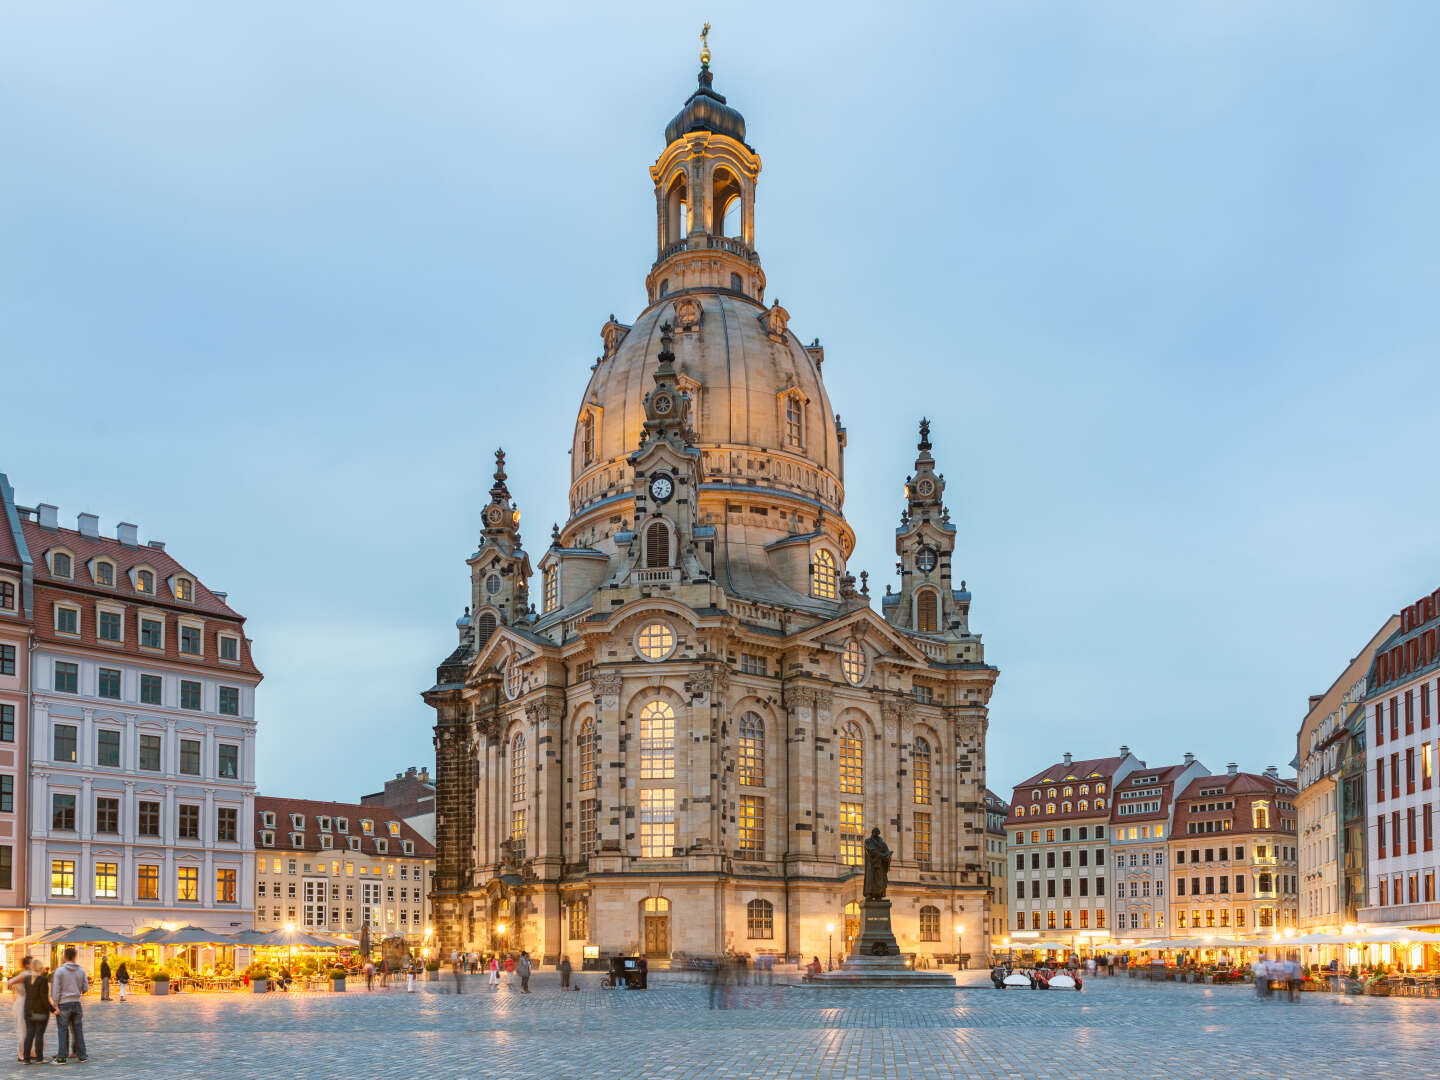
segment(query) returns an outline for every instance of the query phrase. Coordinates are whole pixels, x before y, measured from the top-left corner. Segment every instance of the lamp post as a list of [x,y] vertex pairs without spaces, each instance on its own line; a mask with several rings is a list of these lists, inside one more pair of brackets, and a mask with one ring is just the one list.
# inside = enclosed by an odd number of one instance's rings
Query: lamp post
[[957,944],[956,948],[957,970],[964,970],[965,967],[963,949],[963,931],[962,924],[957,920],[954,925],[954,930]]
[[833,934],[836,926],[833,923],[826,923],[827,939],[827,970],[833,971]]

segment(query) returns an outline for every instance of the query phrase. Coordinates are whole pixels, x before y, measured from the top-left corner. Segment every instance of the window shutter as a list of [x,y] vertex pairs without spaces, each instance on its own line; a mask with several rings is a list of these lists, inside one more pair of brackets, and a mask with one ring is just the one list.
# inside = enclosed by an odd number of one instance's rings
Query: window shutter
[[663,568],[670,565],[669,552],[669,539],[668,532],[664,524],[657,521],[647,527],[645,551],[647,568]]
[[922,632],[936,632],[938,619],[936,595],[933,590],[925,590],[918,597],[918,629]]

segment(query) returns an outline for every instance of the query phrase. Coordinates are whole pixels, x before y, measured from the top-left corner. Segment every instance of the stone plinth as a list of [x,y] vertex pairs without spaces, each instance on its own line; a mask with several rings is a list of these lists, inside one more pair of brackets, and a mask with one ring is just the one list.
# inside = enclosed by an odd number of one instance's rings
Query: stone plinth
[[883,899],[861,903],[861,931],[840,970],[807,977],[805,982],[811,985],[831,987],[956,987],[954,976],[941,972],[916,971],[907,967],[892,931],[890,901]]

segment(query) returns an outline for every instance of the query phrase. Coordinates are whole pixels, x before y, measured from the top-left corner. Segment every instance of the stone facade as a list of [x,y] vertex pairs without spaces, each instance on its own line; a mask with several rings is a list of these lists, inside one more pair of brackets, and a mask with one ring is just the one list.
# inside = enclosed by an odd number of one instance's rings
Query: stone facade
[[713,91],[707,66],[652,173],[657,199],[657,259],[647,279],[648,306],[630,326],[609,318],[576,421],[569,517],[539,561],[539,612],[529,597],[531,566],[499,453],[457,646],[423,697],[435,708],[437,877],[433,908],[441,949],[525,948],[543,960],[643,951],[655,960],[726,951],[825,956],[828,924],[847,948],[859,925],[861,838],[878,825],[895,852],[888,894],[901,950],[944,957],[984,941],[988,926],[984,795],[987,704],[997,674],[969,626],[970,593],[951,579],[955,535],[924,423],[895,543],[902,579],[877,611],[846,566],[855,538],[843,515],[845,429],[831,409],[821,376],[824,349],[796,338],[785,309],[765,303],[751,215],[760,159],[743,142],[743,119]]

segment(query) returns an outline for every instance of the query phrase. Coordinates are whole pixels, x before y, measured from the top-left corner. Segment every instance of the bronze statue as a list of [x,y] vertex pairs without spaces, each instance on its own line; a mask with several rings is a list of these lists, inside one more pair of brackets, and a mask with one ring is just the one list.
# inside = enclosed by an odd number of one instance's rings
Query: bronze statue
[[863,892],[864,899],[868,901],[883,899],[887,890],[888,876],[892,854],[891,850],[881,837],[879,828],[875,827],[864,843],[865,854]]

